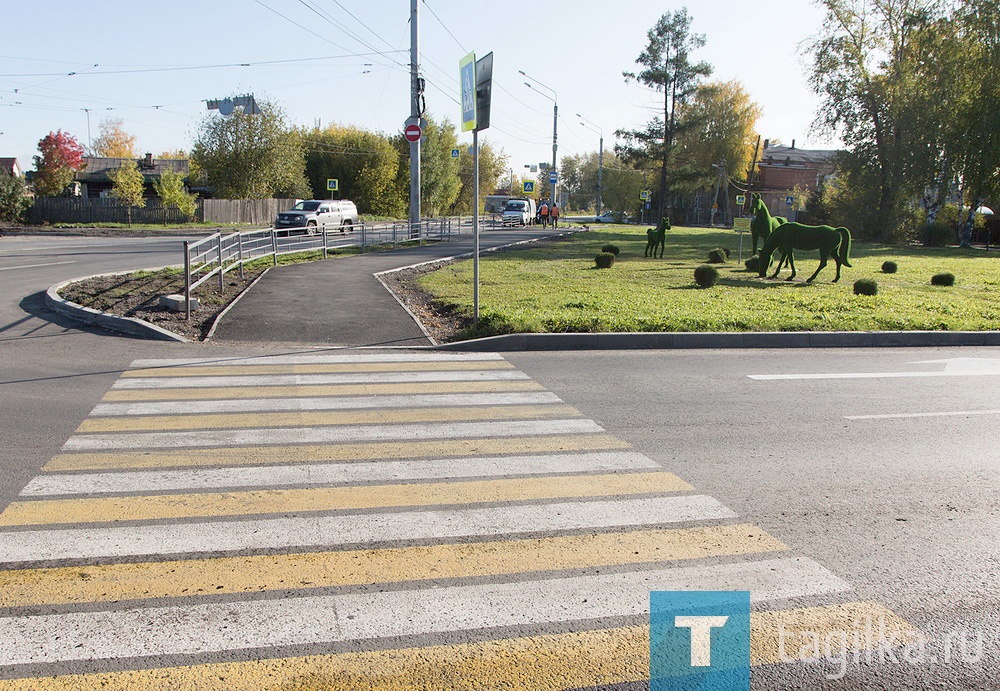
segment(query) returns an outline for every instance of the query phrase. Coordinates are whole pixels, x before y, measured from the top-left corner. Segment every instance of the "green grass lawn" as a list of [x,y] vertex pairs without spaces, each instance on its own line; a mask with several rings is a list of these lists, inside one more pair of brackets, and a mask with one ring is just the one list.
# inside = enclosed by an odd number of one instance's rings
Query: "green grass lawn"
[[[790,273],[786,268],[777,280],[761,279],[738,262],[739,235],[729,230],[675,227],[668,232],[663,259],[644,258],[645,227],[607,226],[528,249],[483,256],[480,262],[480,324],[464,333],[464,337],[523,332],[738,331],[994,330],[1000,327],[1000,252],[853,243],[850,268],[844,267],[839,284],[832,283],[836,267],[832,260],[811,285],[804,282],[818,266],[817,251],[796,251],[797,276],[793,282],[781,280]],[[472,315],[472,260],[450,265],[421,277],[420,285],[445,305]],[[719,281],[713,288],[700,289],[693,280],[694,269],[707,261],[709,250],[718,247],[731,249],[730,262],[718,265]],[[594,258],[605,244],[616,244],[622,252],[611,269],[596,269]],[[853,282],[864,277],[878,281],[878,295],[860,296],[853,294]],[[931,275],[949,271],[957,277],[953,287],[931,286]],[[888,259],[899,264],[896,274],[883,274],[880,267]],[[750,233],[743,235],[743,259],[750,257]]]

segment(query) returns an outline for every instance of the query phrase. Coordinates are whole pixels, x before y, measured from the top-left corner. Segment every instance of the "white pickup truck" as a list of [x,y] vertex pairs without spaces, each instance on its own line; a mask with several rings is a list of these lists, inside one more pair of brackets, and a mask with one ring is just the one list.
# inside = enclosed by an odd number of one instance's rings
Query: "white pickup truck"
[[529,226],[535,224],[536,220],[536,209],[535,200],[528,198],[513,198],[507,201],[503,211],[502,223],[506,226]]

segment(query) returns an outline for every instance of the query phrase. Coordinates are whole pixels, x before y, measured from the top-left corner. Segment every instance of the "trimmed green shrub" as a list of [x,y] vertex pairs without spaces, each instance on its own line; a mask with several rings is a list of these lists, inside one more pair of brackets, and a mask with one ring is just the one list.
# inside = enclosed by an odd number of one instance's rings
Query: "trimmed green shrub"
[[955,282],[955,278],[954,274],[948,272],[932,275],[931,282],[932,285],[943,286],[952,286]]
[[891,274],[892,273],[896,273],[898,269],[897,263],[893,261],[887,261],[882,264],[881,269],[883,273]]
[[602,252],[596,256],[595,261],[597,268],[609,268],[614,264],[615,258],[615,254],[608,252]]
[[878,285],[876,281],[872,279],[858,279],[853,286],[853,291],[855,295],[866,295],[873,296],[877,294],[878,290]]
[[717,264],[725,263],[728,258],[728,254],[723,248],[716,248],[709,251],[708,256],[708,263]]
[[747,271],[753,273],[759,273],[760,259],[758,255],[753,255],[746,260],[745,260],[744,264]]
[[942,247],[953,244],[957,241],[957,232],[953,227],[947,224],[939,222],[924,225],[920,232],[922,244],[927,247]]
[[610,253],[618,257],[620,254],[620,249],[617,245],[609,244],[603,246],[601,250],[602,253]]
[[701,265],[696,268],[694,272],[695,282],[702,288],[708,288],[715,285],[719,276],[718,271],[714,266],[708,265]]

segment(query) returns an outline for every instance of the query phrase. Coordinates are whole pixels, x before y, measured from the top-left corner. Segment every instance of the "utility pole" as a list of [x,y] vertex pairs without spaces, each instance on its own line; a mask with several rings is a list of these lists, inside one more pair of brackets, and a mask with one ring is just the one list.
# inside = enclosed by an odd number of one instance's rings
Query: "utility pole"
[[[410,58],[411,78],[411,110],[409,122],[421,125],[422,105],[422,90],[420,72],[419,37],[419,0],[411,0],[411,54]],[[415,229],[419,233],[421,218],[421,182],[420,169],[421,147],[421,137],[410,143],[410,200],[409,223],[411,236]]]
[[599,144],[599,161],[596,204],[596,213],[597,217],[601,214],[602,198],[603,151],[603,129],[598,126],[594,123],[588,120],[578,113],[577,116],[581,120],[581,124],[592,131],[596,130],[600,137]]
[[[550,177],[558,174],[557,167],[557,135],[558,115],[557,92],[553,89],[543,84],[536,79],[526,74],[523,70],[519,70],[520,74],[545,89],[552,92],[552,97],[539,91],[544,96],[552,100],[554,105],[553,112],[552,164],[550,170]],[[551,193],[553,203],[558,204],[557,190],[558,184],[558,176],[552,184]],[[525,85],[538,91],[531,83],[525,81]]]

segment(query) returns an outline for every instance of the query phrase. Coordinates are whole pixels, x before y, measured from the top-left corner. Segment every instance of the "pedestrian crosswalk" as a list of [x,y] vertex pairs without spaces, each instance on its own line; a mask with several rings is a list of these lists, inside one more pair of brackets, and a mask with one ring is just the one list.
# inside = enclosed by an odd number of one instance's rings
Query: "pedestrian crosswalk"
[[648,610],[650,590],[752,590],[752,658],[755,664],[779,663],[778,628],[825,632],[876,618],[891,630],[909,627],[878,603],[854,601],[850,584],[752,524],[584,416],[498,355],[397,352],[135,361],[44,469],[0,515],[0,689],[179,688],[204,689],[565,689],[648,679]]

